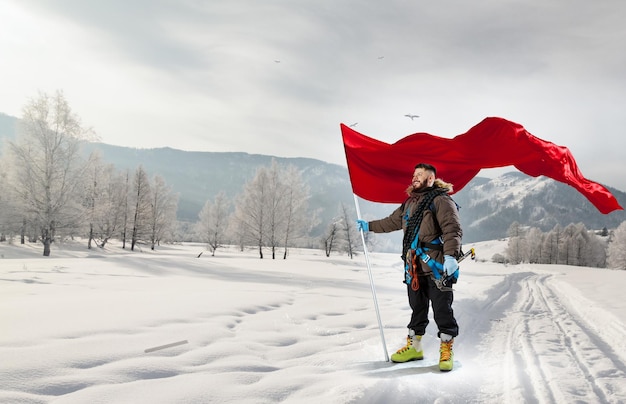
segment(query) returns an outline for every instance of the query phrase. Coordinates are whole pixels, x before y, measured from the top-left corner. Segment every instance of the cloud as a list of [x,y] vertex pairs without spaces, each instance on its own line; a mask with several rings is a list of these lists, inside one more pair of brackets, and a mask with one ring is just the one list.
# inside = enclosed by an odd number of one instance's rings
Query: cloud
[[[585,156],[579,163],[585,175],[626,190],[626,179],[609,175],[597,157],[606,144],[615,149],[625,146],[620,133],[626,122],[619,105],[626,105],[626,55],[623,51],[626,29],[620,20],[626,10],[626,3],[616,0],[600,2],[551,0],[538,3],[499,0],[435,2],[363,2],[358,0],[293,2],[286,0],[262,1],[113,1],[103,2],[23,0],[7,3],[0,19],[0,52],[15,56],[0,67],[0,75],[13,78],[0,98],[0,111],[13,114],[34,91],[63,89],[74,109],[107,143],[146,147],[167,146],[190,150],[239,151],[294,157],[312,157],[344,165],[338,124],[358,122],[357,130],[390,143],[418,130],[449,137],[462,133],[487,116],[500,116],[521,123],[535,135],[570,147],[575,155]],[[403,116],[408,113],[422,116],[414,122]],[[32,33],[37,27],[44,30],[39,36]]]

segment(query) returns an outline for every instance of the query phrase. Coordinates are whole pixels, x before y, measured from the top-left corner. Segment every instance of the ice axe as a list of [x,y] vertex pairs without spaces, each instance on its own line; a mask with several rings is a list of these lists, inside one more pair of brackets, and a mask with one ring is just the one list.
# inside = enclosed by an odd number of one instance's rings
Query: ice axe
[[[452,286],[456,281],[457,276],[453,273],[439,279],[435,279],[435,283],[439,289],[443,291],[447,291],[452,290]],[[476,257],[474,248],[471,249],[461,255],[457,260],[458,264],[461,262],[469,256],[473,261]],[[456,273],[458,272],[458,268],[455,272]]]

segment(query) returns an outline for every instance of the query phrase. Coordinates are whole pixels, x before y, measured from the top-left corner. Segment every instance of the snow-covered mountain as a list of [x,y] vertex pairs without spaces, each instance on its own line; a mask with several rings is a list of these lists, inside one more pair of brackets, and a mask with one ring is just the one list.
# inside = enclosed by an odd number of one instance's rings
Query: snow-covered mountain
[[[572,223],[583,223],[589,229],[615,228],[626,219],[626,212],[616,211],[606,215],[602,214],[582,195],[572,187],[543,176],[531,177],[519,172],[510,172],[493,179],[476,178],[454,197],[462,207],[461,215],[466,234],[464,238],[470,241],[480,241],[503,237],[511,223],[515,221],[525,225],[538,227],[544,231],[548,231],[558,224],[562,226]],[[610,187],[609,189],[618,200],[622,206],[626,206],[626,194]]]

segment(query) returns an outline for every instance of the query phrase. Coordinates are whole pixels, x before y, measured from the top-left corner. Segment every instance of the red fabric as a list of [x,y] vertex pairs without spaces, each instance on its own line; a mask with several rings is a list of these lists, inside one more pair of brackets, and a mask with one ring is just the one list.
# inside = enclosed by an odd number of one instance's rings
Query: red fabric
[[501,118],[492,117],[485,119],[465,133],[451,139],[441,138],[425,133],[417,133],[390,144],[365,136],[342,124],[341,128],[350,178],[354,194],[369,201],[384,203],[402,203],[406,197],[405,191],[411,180],[415,164],[422,162],[432,164],[437,168],[437,177],[453,184],[455,192],[460,190],[484,168],[493,168],[513,165],[519,170],[533,177],[543,175],[572,186],[585,196],[603,214],[623,209],[612,194],[603,186],[584,178],[568,148],[535,137],[518,124]]

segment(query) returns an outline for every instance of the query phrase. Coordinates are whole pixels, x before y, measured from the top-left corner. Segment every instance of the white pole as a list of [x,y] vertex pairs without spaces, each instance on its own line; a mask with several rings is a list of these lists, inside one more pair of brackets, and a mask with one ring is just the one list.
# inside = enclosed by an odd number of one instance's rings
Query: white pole
[[[374,303],[382,343],[386,362],[389,362],[389,357],[387,349],[380,315],[372,274],[369,258],[368,250],[366,246],[365,238],[363,230],[360,231],[362,241],[365,259]],[[360,221],[361,217],[360,208],[356,194],[353,194],[354,198],[357,217]]]

